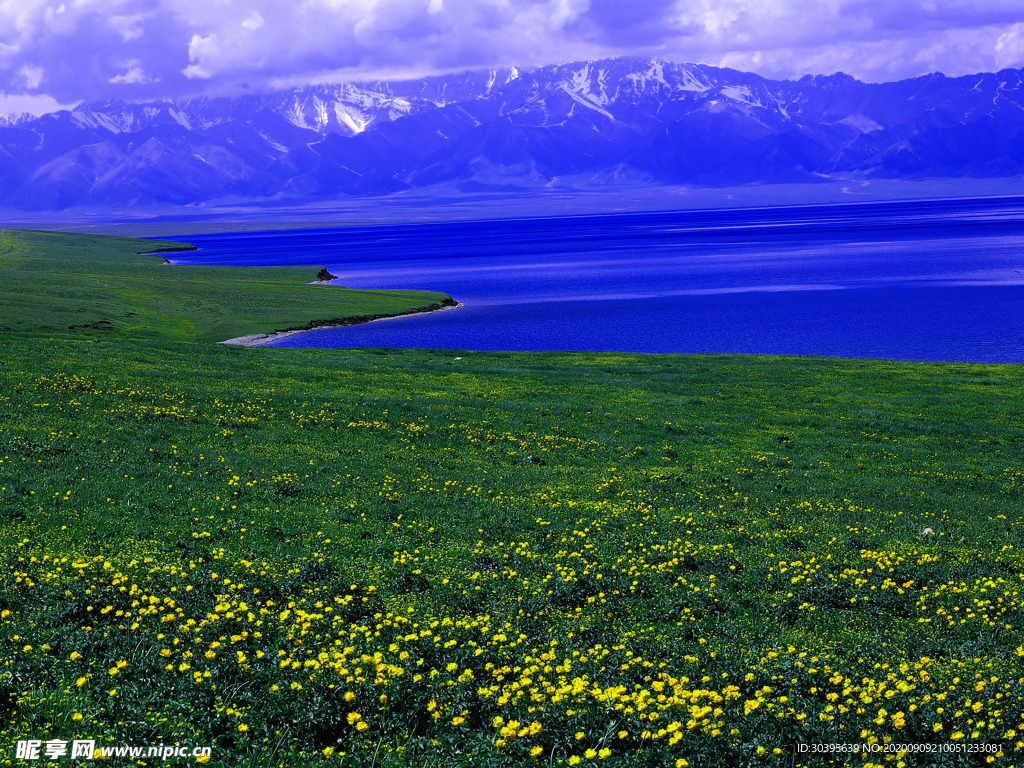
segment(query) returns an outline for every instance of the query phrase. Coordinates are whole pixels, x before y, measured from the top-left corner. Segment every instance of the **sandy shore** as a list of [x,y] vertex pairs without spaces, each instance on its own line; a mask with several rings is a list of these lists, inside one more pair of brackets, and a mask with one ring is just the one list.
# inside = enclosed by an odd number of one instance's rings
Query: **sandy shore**
[[416,316],[457,309],[463,306],[459,301],[454,304],[443,306],[436,309],[378,318],[358,323],[344,323],[323,325],[308,329],[284,331],[270,334],[254,334],[226,340],[218,343],[250,347],[260,347],[275,341],[312,330],[318,330],[326,328],[340,327],[390,320],[396,320]]

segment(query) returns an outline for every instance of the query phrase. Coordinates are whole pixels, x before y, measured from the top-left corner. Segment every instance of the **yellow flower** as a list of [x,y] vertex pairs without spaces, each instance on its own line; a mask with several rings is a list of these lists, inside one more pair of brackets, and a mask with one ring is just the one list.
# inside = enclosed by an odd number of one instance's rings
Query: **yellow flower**
[[202,764],[208,763],[211,759],[209,755],[201,755],[196,758],[196,762]]
[[365,721],[361,721],[356,724],[356,730],[361,732],[366,730],[370,727],[368,725]]
[[249,727],[248,725],[244,723],[240,723],[238,726],[238,730],[243,733],[249,731]]
[[322,752],[326,756],[331,756],[334,752],[334,748],[332,747],[325,747]]
[[568,764],[572,766],[578,765],[581,761],[581,757],[574,755],[569,758]]
[[601,749],[598,753],[599,758],[603,760],[608,758],[611,754],[611,750],[608,747]]
[[354,725],[362,719],[362,715],[357,712],[350,712],[347,716],[347,721],[350,725]]
[[76,722],[80,722],[83,718],[82,714],[77,712],[72,716],[72,720]]
[[86,684],[87,680],[87,676],[81,676],[83,677],[79,677],[76,681],[76,686],[80,688],[81,687],[82,687]]
[[530,753],[531,757],[537,757],[541,755],[543,751],[543,747],[538,745],[531,748]]
[[585,757],[589,759],[594,759],[597,755],[597,750],[592,748],[585,751]]
[[461,723],[465,722],[465,718],[461,716],[457,716],[452,719],[452,724],[457,726],[463,724]]

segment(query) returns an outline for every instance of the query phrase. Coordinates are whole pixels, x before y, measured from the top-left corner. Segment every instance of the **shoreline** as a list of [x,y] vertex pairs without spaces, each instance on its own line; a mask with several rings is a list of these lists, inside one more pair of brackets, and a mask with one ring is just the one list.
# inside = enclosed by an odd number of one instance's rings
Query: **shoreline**
[[217,342],[218,344],[248,347],[261,347],[266,346],[272,342],[295,335],[315,330],[344,327],[382,321],[399,319],[458,309],[464,306],[463,303],[450,299],[453,303],[445,304],[438,308],[395,315],[371,318],[367,320],[320,325],[310,328],[281,331],[268,334],[252,334]]

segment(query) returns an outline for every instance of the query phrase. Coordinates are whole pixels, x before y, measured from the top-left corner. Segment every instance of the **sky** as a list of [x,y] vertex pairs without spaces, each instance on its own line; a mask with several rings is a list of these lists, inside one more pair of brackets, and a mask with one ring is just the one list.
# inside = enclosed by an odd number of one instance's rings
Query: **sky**
[[507,65],[523,67],[624,55],[652,55],[679,62],[697,62],[740,69],[779,79],[841,71],[873,83],[940,71],[950,76],[1024,66],[1024,2],[1018,0],[422,0],[0,0],[0,113],[54,111],[86,100],[179,98],[203,95],[261,92],[317,82],[411,78],[431,74]]

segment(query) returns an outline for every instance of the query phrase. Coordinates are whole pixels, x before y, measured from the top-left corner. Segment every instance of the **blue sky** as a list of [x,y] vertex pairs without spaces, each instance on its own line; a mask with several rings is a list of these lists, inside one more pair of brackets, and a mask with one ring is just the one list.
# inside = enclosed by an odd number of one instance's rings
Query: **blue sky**
[[86,100],[116,98],[143,99],[260,91],[313,82],[406,77],[507,64],[527,66],[620,55],[655,55],[676,61],[728,66],[782,79],[843,71],[868,81],[891,80],[939,71],[952,75],[1024,66],[1024,2],[1017,0],[512,0],[69,0],[0,0],[0,112],[29,111],[37,113]]

